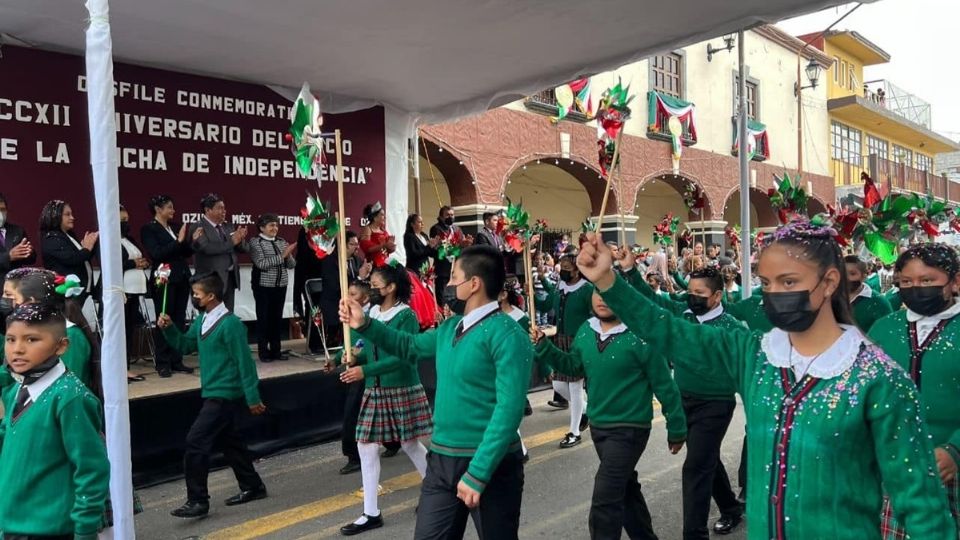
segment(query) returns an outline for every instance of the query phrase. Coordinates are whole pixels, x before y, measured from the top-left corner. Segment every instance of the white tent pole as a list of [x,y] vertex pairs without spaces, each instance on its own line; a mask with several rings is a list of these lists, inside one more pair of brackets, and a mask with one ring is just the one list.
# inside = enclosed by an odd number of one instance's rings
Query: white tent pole
[[134,540],[132,483],[128,400],[126,374],[126,356],[119,226],[119,197],[116,143],[113,65],[108,0],[88,0],[89,25],[86,34],[86,64],[90,149],[90,155],[100,237],[99,243],[103,292],[103,340],[101,348],[106,440],[110,466],[110,489],[114,524],[114,540]]
[[744,31],[740,30],[738,34],[738,44],[739,66],[738,80],[739,95],[738,136],[739,146],[738,151],[740,174],[740,192],[741,254],[741,290],[743,299],[749,298],[752,292],[751,279],[751,249],[750,234],[751,228],[750,219],[751,215],[749,173],[749,159],[747,137],[746,69],[745,62],[745,40]]

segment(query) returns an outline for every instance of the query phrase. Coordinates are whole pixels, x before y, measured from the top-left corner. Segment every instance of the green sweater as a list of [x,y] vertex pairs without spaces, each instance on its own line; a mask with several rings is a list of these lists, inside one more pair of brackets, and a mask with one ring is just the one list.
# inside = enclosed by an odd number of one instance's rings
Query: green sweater
[[887,300],[891,307],[894,312],[900,311],[903,306],[902,300],[900,294],[899,287],[893,287],[883,294],[883,297]]
[[[806,377],[797,384],[792,369],[772,365],[763,346],[764,334],[743,329],[723,329],[708,325],[694,325],[666,313],[620,278],[602,296],[610,308],[621,316],[629,328],[656,350],[670,350],[675,365],[685,364],[718,377],[733,377],[743,398],[748,430],[747,500],[748,536],[750,540],[777,538],[798,539],[860,540],[879,537],[880,517],[884,486],[911,536],[928,540],[955,540],[956,534],[936,468],[926,425],[917,417],[917,392],[902,370],[873,345],[861,345],[851,366],[838,376],[822,379]],[[717,351],[706,358],[710,364],[704,365],[703,350]]]
[[[682,395],[689,398],[711,400],[735,400],[736,382],[730,377],[723,378],[709,377],[702,376],[694,366],[679,363],[674,365],[674,378]],[[627,281],[642,294],[659,306],[677,317],[682,318],[694,324],[701,324],[694,314],[690,312],[687,303],[676,301],[655,293],[641,276],[639,272],[633,271],[625,274]],[[743,324],[735,318],[725,313],[702,324],[712,325],[722,329],[743,328]]]
[[[407,387],[419,385],[420,381],[417,366],[406,361],[402,358],[387,353],[371,343],[369,347],[365,346],[356,359],[357,364],[363,366],[366,387]],[[419,324],[415,314],[410,308],[405,308],[383,324],[397,331],[412,334],[419,333]],[[342,357],[342,351],[336,356],[336,363],[340,364]]]
[[766,315],[762,303],[762,294],[755,294],[748,299],[738,302],[725,305],[725,312],[730,315],[744,322],[751,330],[763,332],[767,332],[773,329],[773,327]]
[[548,340],[541,340],[536,349],[537,356],[563,372],[586,377],[590,380],[591,397],[586,408],[592,425],[602,428],[629,427],[650,428],[653,417],[652,399],[656,394],[667,422],[668,441],[679,442],[686,439],[686,422],[676,382],[671,377],[669,368],[664,357],[628,331],[608,336],[604,343],[589,321],[578,330],[569,352],[563,352]]
[[876,294],[880,294],[882,289],[880,275],[875,272],[867,277],[864,283],[872,289]]
[[256,367],[247,342],[247,331],[241,320],[232,313],[225,314],[205,335],[201,335],[202,324],[206,314],[202,313],[192,323],[185,333],[181,333],[174,324],[163,329],[164,336],[172,347],[184,354],[198,353],[200,362],[201,394],[202,398],[218,398],[230,400],[245,398],[247,404],[251,406],[261,403],[258,387],[259,380]]
[[462,317],[456,316],[446,320],[437,329],[418,334],[409,334],[392,329],[376,320],[369,320],[360,331],[362,336],[387,352],[413,363],[436,359],[437,383],[431,451],[447,456],[472,458],[462,480],[475,490],[482,492],[506,453],[514,447],[520,448],[517,430],[522,420],[530,374],[533,352],[528,335],[519,328],[516,322],[498,310],[472,325],[456,340],[455,336]]
[[4,406],[6,412],[0,434],[0,484],[4,495],[0,499],[0,530],[10,534],[43,535],[75,535],[76,539],[95,540],[105,507],[109,481],[109,464],[103,439],[100,434],[102,428],[100,403],[76,376],[67,372],[58,378],[14,422],[12,415],[20,385],[16,383],[6,395]]
[[888,315],[892,312],[891,306],[883,296],[876,292],[872,292],[872,297],[857,296],[852,303],[853,318],[856,323],[864,333],[868,333],[875,322]]
[[[954,316],[923,355],[920,362],[918,386],[925,419],[929,427],[934,445],[947,448],[960,465],[960,364],[957,347],[960,342],[960,317]],[[895,361],[909,373],[914,373],[911,361],[912,349],[906,310],[901,310],[881,319],[872,327],[869,337]]]
[[557,336],[573,337],[583,323],[592,316],[592,303],[593,285],[586,283],[572,293],[564,293],[548,279],[543,279],[542,282],[547,293],[546,299],[536,301],[536,308],[542,311],[554,311],[557,321]]

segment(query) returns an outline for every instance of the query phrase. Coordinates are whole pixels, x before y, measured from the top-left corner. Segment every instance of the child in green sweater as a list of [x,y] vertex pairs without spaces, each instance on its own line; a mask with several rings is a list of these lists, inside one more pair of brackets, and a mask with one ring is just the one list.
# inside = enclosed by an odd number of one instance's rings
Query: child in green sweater
[[855,255],[845,256],[845,266],[849,288],[849,294],[853,318],[863,333],[868,333],[875,322],[879,320],[892,312],[889,302],[877,291],[864,282],[868,268],[867,263]]
[[654,395],[660,403],[667,423],[668,443],[671,453],[678,454],[688,433],[679,391],[664,357],[628,331],[626,327],[609,308],[597,292],[591,296],[594,316],[583,324],[577,333],[568,352],[562,351],[543,337],[539,329],[532,330],[531,336],[536,346],[537,357],[546,361],[556,369],[590,378],[592,394],[588,407],[592,423],[591,432],[600,463],[595,479],[589,518],[591,539],[619,539],[624,530],[630,538],[656,539],[650,514],[639,483],[636,466],[646,447],[652,427],[653,411],[652,402]]
[[[426,471],[426,449],[419,440],[432,432],[431,411],[416,366],[371,344],[354,357],[354,365],[340,374],[340,381],[349,384],[362,381],[365,385],[356,423],[355,433],[361,466],[364,505],[363,513],[357,520],[341,528],[341,533],[350,536],[384,526],[378,503],[378,489],[381,468],[379,449],[381,444],[398,443],[408,456],[422,478]],[[400,332],[415,334],[419,331],[418,319],[407,303],[411,296],[411,284],[404,268],[386,265],[375,269],[371,275],[369,301],[372,305],[368,316]],[[340,363],[342,355],[338,355],[335,362]]]
[[489,246],[474,246],[464,250],[454,265],[450,281],[443,292],[443,299],[454,314],[436,329],[420,334],[400,332],[364,315],[360,304],[347,299],[341,300],[340,319],[361,333],[365,340],[386,352],[412,363],[436,359],[437,383],[433,435],[427,460],[427,472],[421,490],[415,538],[462,538],[468,515],[472,515],[479,537],[501,540],[517,540],[523,485],[523,463],[517,430],[522,418],[533,353],[529,338],[510,317],[501,312],[496,299],[505,279],[504,266],[499,251]]
[[[657,349],[670,350],[673,361],[719,380],[732,377],[743,398],[748,434],[747,534],[750,540],[820,539],[857,540],[879,537],[883,489],[891,494],[892,504],[904,517],[911,536],[928,540],[956,540],[956,534],[939,479],[927,427],[919,416],[916,388],[904,372],[850,323],[846,273],[834,230],[799,219],[776,231],[771,244],[760,253],[758,273],[763,286],[764,308],[776,329],[764,335],[744,328],[722,328],[693,324],[668,314],[613,273],[610,252],[593,234],[582,247],[577,264],[631,331]],[[707,348],[717,354],[702,355]]]
[[161,315],[157,322],[169,344],[184,355],[198,353],[200,364],[202,408],[187,435],[184,462],[187,502],[170,513],[175,517],[192,518],[205,516],[210,511],[207,484],[210,456],[216,446],[221,446],[226,460],[237,478],[241,492],[225,501],[226,506],[238,505],[267,497],[267,491],[260,477],[255,470],[246,445],[238,435],[237,422],[245,414],[261,415],[266,409],[259,396],[257,370],[248,345],[246,329],[241,320],[227,309],[222,299],[225,284],[215,272],[194,277],[191,281],[193,306],[201,313],[182,334],[167,314]]
[[65,320],[59,310],[49,304],[22,304],[6,319],[5,356],[12,376],[16,382],[4,398],[5,417],[0,430],[0,528],[5,538],[73,538],[79,540],[96,540],[108,495],[109,465],[103,440],[100,435],[101,425],[100,403],[78,378],[68,371],[59,358],[68,348]]
[[[960,286],[960,261],[953,248],[945,244],[932,243],[913,246],[903,253],[895,263],[900,289],[906,308],[880,320],[871,329],[870,338],[908,372],[919,390],[923,416],[929,425],[940,478],[947,491],[951,510],[960,532],[960,480],[957,473],[960,462],[960,367],[956,347],[960,340],[960,304],[956,299]],[[883,537],[892,540],[918,536],[902,524],[904,519],[888,501],[884,509]]]

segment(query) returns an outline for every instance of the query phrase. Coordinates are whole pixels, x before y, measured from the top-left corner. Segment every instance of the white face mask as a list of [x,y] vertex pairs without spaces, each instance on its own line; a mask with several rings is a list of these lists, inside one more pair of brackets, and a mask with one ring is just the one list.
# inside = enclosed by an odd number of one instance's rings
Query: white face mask
[[5,225],[6,221],[6,212],[0,212],[0,227],[2,227]]

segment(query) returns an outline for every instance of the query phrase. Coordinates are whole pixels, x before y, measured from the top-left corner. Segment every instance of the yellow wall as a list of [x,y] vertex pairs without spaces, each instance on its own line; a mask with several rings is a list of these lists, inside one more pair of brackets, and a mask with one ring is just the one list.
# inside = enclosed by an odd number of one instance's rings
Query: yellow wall
[[[863,162],[857,167],[831,158],[831,174],[835,177],[835,185],[843,185],[845,176],[851,177],[855,180],[849,183],[859,183],[859,174],[861,170],[869,172],[867,160],[868,153],[867,136],[872,136],[888,141],[888,159],[896,162],[896,156],[894,152],[894,144],[903,147],[913,152],[913,160],[909,165],[916,168],[916,155],[924,155],[932,159],[931,155],[921,150],[918,145],[895,139],[884,133],[857,123],[837,120],[841,123],[861,131],[861,147],[860,154],[863,158]],[[829,155],[833,156],[831,147]]]
[[[864,81],[863,60],[833,44],[829,40],[825,43],[824,52],[830,57],[836,59],[826,78],[828,82],[828,99],[834,99],[854,95],[863,96],[863,85]],[[855,80],[853,87],[850,86],[850,71],[852,67]]]

